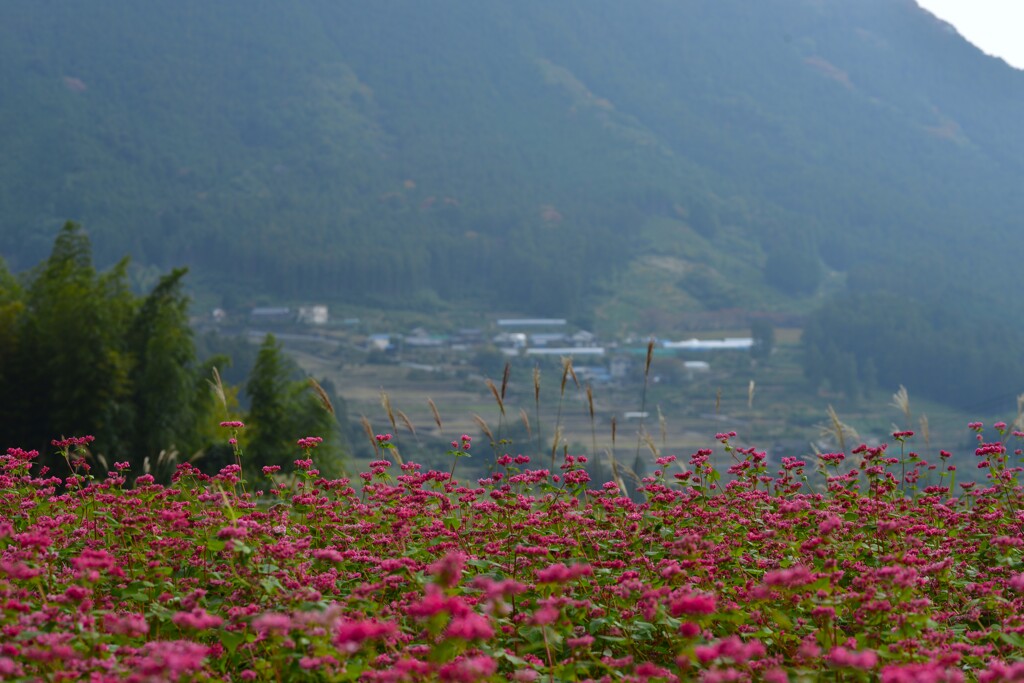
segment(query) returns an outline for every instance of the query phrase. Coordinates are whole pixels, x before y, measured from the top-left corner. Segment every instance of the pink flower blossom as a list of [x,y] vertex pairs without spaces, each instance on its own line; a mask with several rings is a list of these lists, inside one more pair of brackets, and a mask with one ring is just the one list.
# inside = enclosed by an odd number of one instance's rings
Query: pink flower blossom
[[354,621],[345,621],[339,624],[335,631],[332,641],[340,650],[350,653],[358,651],[366,640],[385,639],[397,633],[397,626],[390,622],[381,622],[374,620],[356,620]]
[[487,618],[474,612],[470,612],[464,615],[453,617],[446,630],[448,637],[460,638],[464,640],[488,640],[494,636],[494,631]]
[[189,611],[183,611],[175,613],[172,617],[172,622],[179,627],[201,630],[218,627],[223,623],[223,619],[218,616],[209,614],[206,610],[200,607],[196,607]]
[[678,617],[686,615],[694,615],[692,616],[711,614],[716,611],[716,601],[714,595],[690,593],[684,593],[670,599],[669,604],[669,613],[674,617]]

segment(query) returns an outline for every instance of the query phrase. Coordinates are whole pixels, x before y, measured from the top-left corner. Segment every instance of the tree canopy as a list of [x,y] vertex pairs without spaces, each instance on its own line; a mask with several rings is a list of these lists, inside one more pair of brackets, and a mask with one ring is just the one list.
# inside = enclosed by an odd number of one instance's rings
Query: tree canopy
[[[70,436],[93,435],[92,451],[101,467],[128,460],[136,473],[196,457],[202,469],[202,456],[228,438],[215,428],[227,415],[228,402],[218,404],[209,382],[214,367],[231,361],[219,355],[200,362],[187,316],[188,300],[183,291],[184,268],[171,270],[145,297],[134,294],[128,285],[126,258],[103,273],[95,269],[89,237],[79,224],[68,221],[57,236],[49,258],[17,277],[0,260],[0,446],[30,448],[48,454],[52,440]],[[287,457],[287,444],[295,455],[294,441],[305,436],[323,436],[332,450],[329,459],[336,473],[341,467],[337,423],[306,383],[294,379],[294,370],[271,340],[263,347],[249,383],[253,406],[248,418],[255,435],[252,442],[262,465]],[[222,458],[213,457],[210,466],[223,465]]]

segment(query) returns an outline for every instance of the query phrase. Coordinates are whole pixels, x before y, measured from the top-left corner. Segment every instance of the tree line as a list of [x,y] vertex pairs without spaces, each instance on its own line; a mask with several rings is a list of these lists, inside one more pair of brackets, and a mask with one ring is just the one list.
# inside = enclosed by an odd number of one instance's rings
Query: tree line
[[1018,352],[1024,342],[1024,335],[1003,320],[964,315],[935,303],[926,303],[884,292],[875,291],[849,294],[832,299],[808,318],[803,334],[803,368],[806,376],[815,387],[825,385],[854,399],[880,386],[893,387],[902,384],[928,398],[966,410],[975,411],[1013,404],[1015,397],[1024,390],[1024,364]]
[[345,444],[335,406],[341,403],[311,385],[282,353],[280,345],[269,335],[263,342],[244,388],[249,410],[240,410],[238,397],[243,387],[221,386],[215,368],[230,365],[231,358],[219,354],[200,360],[188,318],[188,298],[182,288],[187,269],[172,269],[146,295],[137,295],[129,288],[126,257],[103,273],[95,268],[90,240],[80,225],[69,221],[58,234],[49,257],[32,269],[15,276],[0,258],[0,446],[39,450],[46,465],[57,467],[51,442],[62,437],[93,435],[91,450],[97,465],[112,467],[114,462],[129,462],[134,473],[170,474],[176,461],[192,460],[198,468],[213,472],[233,461],[221,421],[243,419],[248,425],[239,437],[247,474],[255,476],[263,465],[281,463],[299,453],[294,441],[304,436],[321,436],[326,440],[318,452],[318,466],[327,473],[340,473]]

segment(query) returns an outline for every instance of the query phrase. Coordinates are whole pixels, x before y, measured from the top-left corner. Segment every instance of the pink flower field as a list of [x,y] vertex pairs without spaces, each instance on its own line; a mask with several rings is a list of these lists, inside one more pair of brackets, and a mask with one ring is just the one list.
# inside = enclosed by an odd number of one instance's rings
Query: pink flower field
[[863,446],[808,462],[789,457],[771,465],[763,452],[734,446],[735,434],[718,434],[718,444],[686,458],[662,457],[631,499],[614,484],[589,481],[586,458],[567,455],[554,473],[523,455],[497,457],[490,477],[473,482],[396,459],[375,461],[357,482],[323,479],[315,469],[316,438],[300,442],[294,467],[268,473],[263,482],[243,482],[236,464],[211,477],[182,464],[167,487],[117,464],[104,478],[91,476],[83,459],[88,437],[56,443],[76,474],[62,479],[37,470],[36,453],[11,448],[0,459],[0,678],[5,680],[90,681],[324,680],[329,681],[802,681],[1024,681],[1024,518],[1019,459],[1003,442],[982,443],[980,425],[972,425],[980,438],[973,458],[987,477],[979,484],[957,484],[944,451],[931,463],[909,450],[913,434],[897,431],[892,448]]

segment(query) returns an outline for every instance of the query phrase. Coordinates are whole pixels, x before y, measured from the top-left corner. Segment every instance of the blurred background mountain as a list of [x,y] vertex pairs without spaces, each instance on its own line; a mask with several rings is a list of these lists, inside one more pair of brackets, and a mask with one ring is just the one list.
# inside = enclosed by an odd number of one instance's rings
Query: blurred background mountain
[[472,306],[562,316],[610,333],[636,326],[670,332],[694,312],[728,309],[809,313],[836,292],[868,296],[879,290],[917,305],[1019,328],[1018,255],[1024,251],[1024,73],[983,54],[911,0],[577,0],[547,1],[375,0],[81,2],[10,0],[0,5],[0,250],[13,272],[45,259],[59,227],[68,219],[85,224],[101,265],[131,254],[133,281],[151,287],[161,271],[185,264],[196,295],[217,305],[263,295],[278,300],[312,299],[391,307]]

